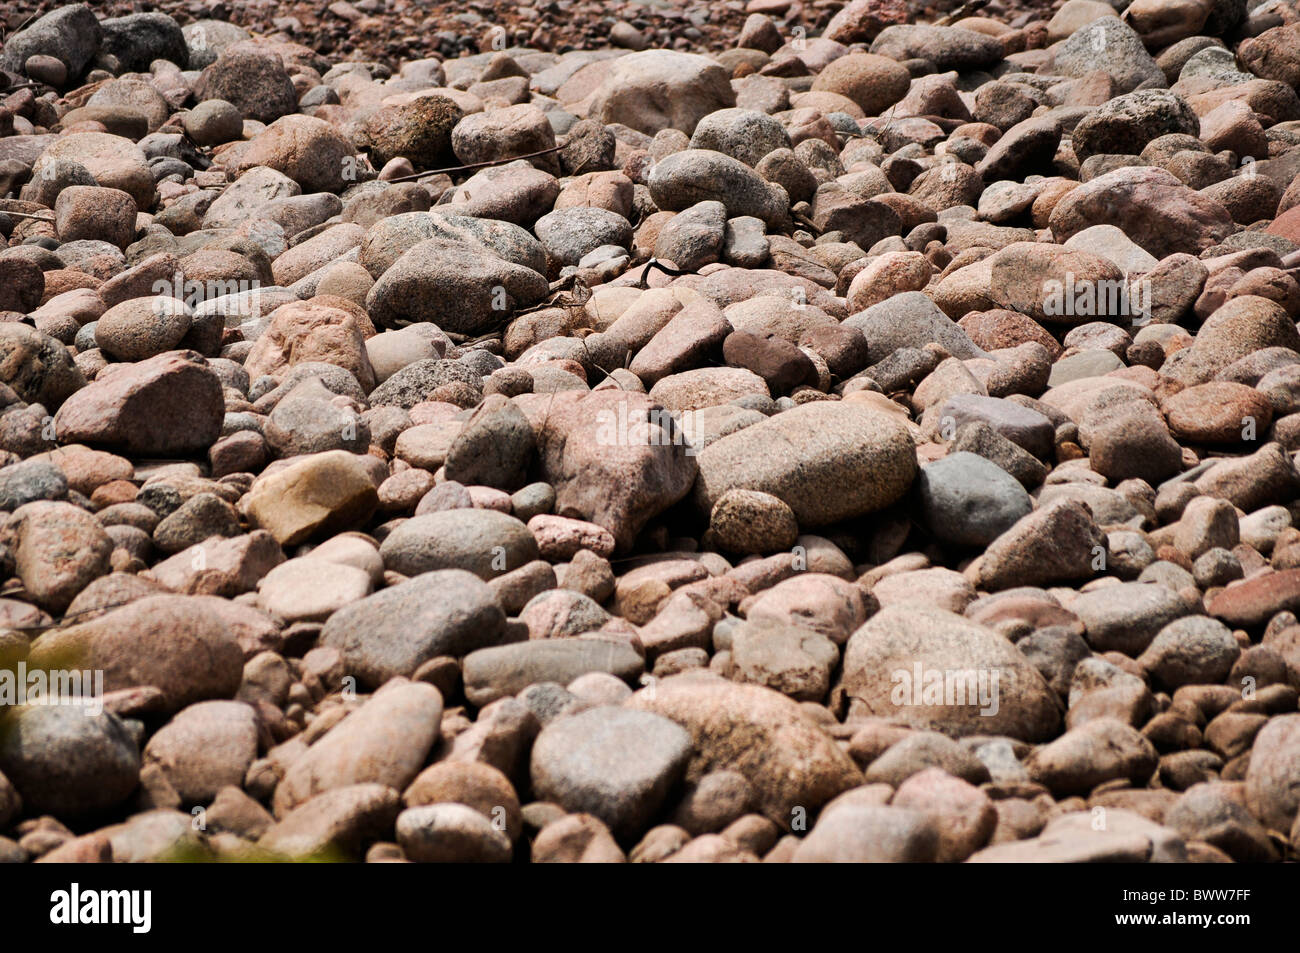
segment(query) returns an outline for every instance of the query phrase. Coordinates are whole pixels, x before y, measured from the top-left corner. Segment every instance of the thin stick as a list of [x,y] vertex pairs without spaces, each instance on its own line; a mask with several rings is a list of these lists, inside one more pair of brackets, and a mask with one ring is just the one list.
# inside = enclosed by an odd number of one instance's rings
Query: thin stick
[[52,223],[56,222],[54,217],[47,217],[37,214],[20,212],[9,210],[0,210],[6,215],[13,217],[23,218]]
[[416,180],[424,177],[502,164],[525,159],[529,159],[560,151],[564,146],[557,146],[536,152],[522,155],[432,170],[421,172],[386,180],[388,182],[400,182]]

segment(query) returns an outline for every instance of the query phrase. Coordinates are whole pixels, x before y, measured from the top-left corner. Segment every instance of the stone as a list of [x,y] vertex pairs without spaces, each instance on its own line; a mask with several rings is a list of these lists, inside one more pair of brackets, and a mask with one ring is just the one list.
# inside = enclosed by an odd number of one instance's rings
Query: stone
[[435,739],[443,704],[437,689],[424,683],[393,682],[337,724],[291,764],[275,791],[273,806],[278,819],[321,793],[358,784],[380,784],[401,791],[415,779]]
[[709,114],[735,105],[735,94],[731,88],[727,71],[713,60],[699,55],[667,50],[648,50],[622,56],[616,60],[595,92],[589,108],[589,116],[605,124],[620,123],[650,136],[664,128],[678,129],[690,136],[699,121]]
[[603,706],[552,722],[539,735],[532,749],[530,772],[534,792],[574,813],[591,813],[602,820],[616,836],[634,838],[647,828],[675,784],[682,778],[691,754],[691,737],[682,727],[665,717],[648,712]]
[[931,533],[944,542],[961,546],[985,546],[1008,530],[1033,509],[1032,501],[1018,481],[996,464],[972,453],[957,452],[921,467],[917,478],[916,489],[923,520]]
[[796,806],[810,812],[843,791],[860,783],[860,775],[852,762],[816,724],[802,716],[797,703],[772,690],[758,686],[737,685],[706,673],[685,673],[659,681],[652,692],[644,690],[635,694],[626,707],[662,715],[678,723],[690,733],[693,747],[685,778],[692,783],[712,770],[731,769],[745,776],[753,789],[756,809],[778,826],[789,831]]
[[396,676],[410,677],[425,662],[441,656],[462,656],[500,641],[505,633],[506,618],[488,586],[471,573],[458,569],[446,569],[418,575],[339,609],[330,616],[321,632],[320,644],[337,648],[347,668],[363,686],[377,688]]
[[140,756],[136,739],[121,718],[110,712],[93,713],[73,704],[9,707],[0,726],[0,769],[20,796],[26,810],[70,819],[93,815],[118,807],[139,784]]
[[1037,670],[1011,644],[989,629],[942,610],[908,604],[886,607],[849,638],[844,657],[844,688],[851,694],[853,711],[890,718],[912,726],[960,737],[972,734],[1003,734],[1031,742],[1052,738],[1060,726],[1061,706]]
[[54,430],[61,443],[81,443],[143,456],[165,457],[205,451],[219,436],[224,410],[220,382],[201,357],[190,351],[164,353],[102,375],[66,400],[54,418]]
[[710,510],[732,489],[756,490],[776,497],[791,507],[802,528],[815,527],[880,510],[901,498],[911,485],[916,472],[916,453],[910,437],[897,419],[866,406],[818,402],[802,405],[709,444],[698,456],[700,476],[694,493],[702,508]]

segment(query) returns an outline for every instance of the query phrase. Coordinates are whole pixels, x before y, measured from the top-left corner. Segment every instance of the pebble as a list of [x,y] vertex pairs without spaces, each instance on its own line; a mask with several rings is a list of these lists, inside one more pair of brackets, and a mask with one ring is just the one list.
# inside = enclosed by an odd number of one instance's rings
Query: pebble
[[1135,0],[1120,18],[1108,3],[995,4],[943,26],[903,4],[858,0],[822,11],[778,0],[711,8],[684,2],[596,11],[591,3],[478,11],[507,32],[504,48],[454,9],[429,8],[414,31],[397,6],[236,8],[225,23],[165,3],[151,14],[74,4],[9,19],[0,170],[12,199],[0,277],[0,554],[2,657],[102,669],[108,694],[102,715],[28,706],[0,742],[0,855],[21,859],[149,861],[171,856],[396,861],[670,862],[1283,860],[1296,832],[1294,723],[1300,552],[1289,513],[1300,494],[1296,173],[1295,24],[1282,6]]

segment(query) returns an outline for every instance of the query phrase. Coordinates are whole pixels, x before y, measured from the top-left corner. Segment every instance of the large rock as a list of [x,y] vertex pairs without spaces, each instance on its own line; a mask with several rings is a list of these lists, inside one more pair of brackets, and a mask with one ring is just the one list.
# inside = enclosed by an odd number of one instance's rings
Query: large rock
[[47,610],[61,613],[86,585],[109,571],[113,542],[94,516],[71,503],[46,500],[40,500],[20,506],[13,512],[3,530],[3,539],[13,554],[17,573],[29,598]]
[[365,320],[352,311],[319,302],[304,301],[287,304],[275,310],[266,329],[255,341],[244,362],[250,376],[270,375],[280,378],[296,364],[314,362],[333,364],[348,370],[366,392],[374,388],[375,380],[365,347],[366,333],[373,330]]
[[1019,482],[997,464],[973,453],[957,452],[922,467],[917,479],[918,498],[923,520],[932,534],[942,541],[961,546],[986,546],[1032,510],[1032,501]]
[[1129,93],[1145,83],[1149,87],[1163,88],[1168,85],[1164,74],[1131,26],[1116,17],[1102,17],[1087,24],[1073,32],[1054,52],[1054,61],[1051,72],[1068,77],[1081,78],[1098,71],[1109,74],[1116,92]]
[[1148,89],[1116,97],[1085,116],[1075,127],[1072,134],[1072,145],[1080,162],[1096,154],[1138,154],[1152,140],[1168,134],[1181,134],[1195,137],[1200,135],[1200,122],[1195,112],[1185,100],[1168,90]]
[[1300,808],[1300,787],[1296,783],[1300,773],[1300,715],[1291,714],[1270,720],[1255,738],[1246,775],[1245,791],[1247,804],[1264,825],[1280,833],[1290,831]]
[[0,771],[17,789],[25,809],[31,814],[51,814],[67,820],[96,815],[120,805],[135,789],[139,781],[140,755],[134,735],[118,716],[109,712],[96,713],[75,705],[39,705],[6,709],[0,717]]
[[453,129],[463,116],[462,110],[450,99],[440,94],[421,95],[408,103],[383,106],[368,115],[363,126],[362,139],[369,149],[372,162],[378,169],[395,158],[406,158],[417,166],[434,167],[447,164],[454,160],[451,137]]
[[14,322],[2,322],[0,326],[0,381],[12,389],[24,401],[40,404],[48,409],[57,409],[65,399],[84,386],[86,382],[81,370],[77,367],[68,348],[57,340],[27,325]]
[[664,129],[673,128],[690,135],[703,117],[717,110],[735,106],[736,100],[728,71],[714,60],[700,55],[667,50],[649,50],[619,57],[610,68],[604,80],[592,98],[588,115],[606,124],[621,123],[649,136]]
[[944,610],[908,604],[886,607],[852,635],[845,649],[843,684],[854,711],[862,715],[881,717],[955,737],[982,734],[1005,735],[1034,743],[1056,736],[1063,716],[1058,699],[1039,672],[1008,640],[990,629]]
[[279,56],[249,43],[237,43],[222,51],[216,61],[203,70],[194,85],[194,96],[197,101],[217,99],[229,102],[236,106],[245,117],[264,123],[270,123],[297,110],[297,95],[292,81]]
[[259,477],[240,501],[241,510],[252,525],[268,530],[282,546],[304,542],[314,536],[350,529],[364,522],[378,506],[377,489],[361,457],[343,450],[334,450],[301,458],[285,467]]
[[644,689],[627,702],[628,707],[665,716],[683,726],[691,734],[693,751],[685,779],[692,783],[714,770],[733,770],[745,776],[753,790],[756,808],[779,827],[790,831],[797,816],[811,813],[841,792],[861,784],[861,775],[853,762],[822,728],[804,715],[795,701],[765,687],[734,684],[711,674],[687,673],[658,681],[652,688]]
[[627,640],[594,636],[536,640],[481,649],[466,656],[463,663],[463,678],[466,696],[471,703],[482,707],[505,696],[517,694],[530,685],[546,681],[566,685],[580,676],[595,672],[612,675],[629,682],[643,673],[644,660]]
[[814,402],[796,407],[713,442],[698,455],[699,475],[694,494],[706,513],[729,489],[740,488],[762,491],[782,500],[793,509],[802,528],[821,526],[879,510],[899,500],[911,485],[917,469],[914,443],[906,428],[892,415],[867,406],[843,402]]
[[321,644],[338,648],[346,668],[365,687],[377,687],[396,676],[411,676],[422,663],[438,656],[463,656],[477,649],[497,644],[504,634],[506,618],[488,586],[471,573],[456,568],[421,574],[332,613],[321,634]]
[[645,395],[609,389],[587,393],[567,392],[516,399],[534,426],[538,450],[539,477],[556,489],[555,515],[590,521],[610,531],[621,549],[629,549],[640,531],[651,519],[688,494],[698,470],[682,426]]
[[399,791],[405,789],[420,771],[436,738],[444,704],[438,690],[429,684],[396,681],[374,695],[336,725],[291,764],[274,792],[273,807],[278,818],[319,794],[350,785],[369,783],[382,784]]
[[55,171],[60,160],[70,160],[81,165],[93,178],[93,183],[82,183],[117,189],[131,195],[140,211],[146,211],[152,206],[156,193],[153,176],[144,154],[136,144],[129,139],[103,132],[78,132],[62,136],[52,142],[40,155],[32,169],[33,181]]
[[154,735],[144,749],[143,765],[157,768],[185,803],[209,804],[222,788],[230,785],[242,786],[247,770],[258,753],[258,721],[253,707],[240,701],[206,701],[187,707]]
[[967,334],[927,296],[920,292],[910,291],[895,295],[848,318],[843,324],[861,331],[867,338],[871,364],[877,363],[903,347],[923,348],[927,343],[938,343],[951,355],[962,360],[986,356],[986,352],[972,342]]
[[104,670],[104,692],[151,686],[161,692],[160,708],[171,713],[197,701],[234,696],[242,678],[243,654],[227,621],[198,597],[162,595],[140,599],[85,622],[47,633],[33,645],[29,661],[31,667]]
[[354,150],[351,143],[330,124],[321,119],[294,114],[278,119],[253,138],[240,154],[238,168],[268,167],[280,172],[292,179],[308,192],[336,192],[355,178]]
[[1030,585],[1045,585],[1089,578],[1105,565],[1106,539],[1094,520],[1090,510],[1084,503],[1068,500],[1059,500],[1042,506],[1022,519],[990,544],[980,558],[976,572],[978,587],[994,590]]
[[726,207],[729,218],[751,216],[761,219],[770,227],[777,227],[786,219],[790,198],[780,186],[767,182],[752,168],[741,161],[721,152],[691,148],[668,156],[655,164],[649,175],[648,184],[654,203],[662,210],[682,211],[705,201],[719,201]]
[[99,23],[103,35],[101,54],[116,58],[123,72],[148,72],[154,60],[165,59],[183,69],[187,66],[189,58],[188,46],[181,26],[169,14],[156,13],[137,13],[103,20]]
[[168,352],[138,363],[118,365],[101,372],[94,382],[81,389],[66,400],[54,418],[54,429],[60,443],[81,443],[145,457],[172,457],[205,452],[220,435],[225,408],[220,380],[203,358],[193,351]]
[[1072,190],[1059,201],[1052,211],[1049,224],[1056,241],[1063,242],[1079,232],[1099,224],[1117,226],[1133,241],[1159,260],[1181,251],[1195,255],[1220,243],[1236,230],[1231,215],[1222,204],[1190,188],[1164,169],[1153,167],[1128,167],[1102,175]]
[[513,516],[495,510],[471,508],[446,510],[419,515],[405,521],[385,538],[380,550],[386,568],[410,576],[437,570],[457,569],[469,571],[486,581],[538,559],[537,541],[525,524]]
[[103,38],[101,26],[91,7],[83,2],[58,7],[5,39],[3,57],[0,61],[0,66],[10,72],[21,73],[28,58],[38,55],[50,56],[57,59],[66,67],[69,80],[78,77],[99,49]]
[[985,69],[999,63],[1004,55],[1003,45],[997,38],[963,28],[908,24],[887,26],[871,43],[871,53],[885,56],[901,62],[917,58],[928,60],[940,71],[956,70],[961,71]]
[[431,238],[414,245],[381,274],[367,294],[366,307],[378,327],[392,326],[400,319],[432,322],[448,332],[474,334],[495,327],[504,327],[517,308],[532,305],[549,293],[547,277],[528,267],[486,253],[485,247],[442,238]]
[[601,819],[617,837],[634,838],[649,827],[675,784],[682,778],[692,751],[691,735],[672,720],[650,712],[603,706],[551,722],[538,736],[532,750],[530,774],[535,795],[540,799],[557,803],[571,813],[589,813]]

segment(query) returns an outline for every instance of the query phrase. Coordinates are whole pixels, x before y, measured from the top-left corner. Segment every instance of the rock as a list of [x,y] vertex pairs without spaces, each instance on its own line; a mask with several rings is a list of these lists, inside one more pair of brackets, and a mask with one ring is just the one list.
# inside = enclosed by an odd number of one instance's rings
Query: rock
[[688,135],[694,132],[698,122],[709,114],[735,105],[735,94],[731,88],[727,71],[711,59],[698,55],[667,50],[649,50],[621,56],[615,61],[591,100],[589,116],[605,124],[620,123],[650,136],[665,128],[679,129]]
[[608,390],[586,393],[543,395],[521,407],[531,420],[537,437],[539,477],[556,489],[555,515],[586,520],[610,530],[620,549],[628,549],[649,520],[685,496],[696,476],[696,462],[688,453],[680,427],[645,396]]
[[224,788],[231,785],[240,786],[258,751],[258,725],[255,709],[239,701],[208,701],[189,706],[181,711],[152,737],[143,752],[143,766],[159,769],[184,803],[208,803]]
[[123,361],[143,361],[179,347],[193,324],[193,311],[184,301],[171,297],[159,296],[151,298],[134,298],[111,307],[96,320],[94,331],[95,344],[106,353]]
[[644,667],[644,659],[627,642],[593,635],[582,637],[531,641],[478,650],[466,656],[463,669],[466,696],[472,703],[483,706],[507,695],[514,695],[531,685],[546,682],[567,684],[583,675],[594,672],[606,673],[628,681],[640,675]]
[[446,331],[473,334],[505,321],[516,308],[533,305],[549,292],[545,276],[532,269],[488,254],[483,247],[446,239],[430,239],[416,243],[378,277],[366,297],[366,307],[378,327],[390,327],[400,320],[433,322]]
[[[776,825],[789,830],[797,808],[813,811],[835,795],[861,782],[854,764],[817,725],[803,717],[794,701],[763,687],[736,685],[711,675],[687,673],[658,681],[653,692],[645,689],[632,697],[627,707],[662,715],[678,723],[690,732],[694,749],[687,770],[687,782],[696,781],[711,770],[732,769],[745,776],[753,789],[757,808]],[[743,744],[736,726],[745,725]]]
[[1118,651],[1135,658],[1142,654],[1151,643],[1156,634],[1176,619],[1189,614],[1189,607],[1178,594],[1165,586],[1131,582],[1110,586],[1082,594],[1070,604],[1071,610],[1083,623],[1089,644],[1098,652]]
[[1032,501],[1018,481],[996,464],[972,453],[956,452],[921,468],[917,480],[917,497],[926,526],[939,540],[961,546],[986,546],[1033,510]]
[[899,787],[890,803],[891,807],[931,816],[939,831],[939,848],[935,859],[940,862],[960,862],[985,845],[994,833],[998,816],[992,800],[980,789],[961,779],[955,778],[938,768],[927,768],[913,775]]
[[911,59],[929,60],[940,71],[985,69],[1001,61],[1004,54],[1002,44],[994,38],[983,34],[953,26],[943,27],[924,25],[889,25],[871,43],[870,53],[881,55],[900,62]]
[[1084,77],[1098,70],[1111,76],[1116,92],[1129,93],[1145,83],[1150,87],[1162,88],[1167,85],[1163,72],[1145,48],[1139,35],[1130,25],[1115,17],[1101,17],[1076,29],[1054,52],[1053,69],[1056,74],[1071,77]]
[[0,470],[0,510],[13,511],[28,503],[44,500],[55,501],[66,499],[69,487],[67,478],[59,467],[40,460],[31,459],[12,464]]
[[133,197],[122,190],[85,186],[69,186],[61,191],[55,203],[55,227],[63,243],[87,239],[102,240],[124,249],[135,240],[137,207]]
[[932,862],[939,856],[940,832],[934,821],[917,811],[882,805],[846,801],[827,810],[819,817],[811,832],[797,846],[791,859],[796,863],[899,863]]
[[[556,144],[555,134],[543,111],[532,104],[522,104],[467,116],[459,121],[452,130],[451,145],[458,161],[465,164],[473,164],[517,157],[553,149]],[[560,164],[556,155],[552,153],[531,158],[531,163],[539,169],[558,175],[560,171]]]
[[654,254],[656,258],[672,262],[676,267],[685,271],[695,271],[722,258],[727,235],[727,210],[721,201],[706,201],[697,204],[673,216],[660,231],[654,244]]
[[143,72],[148,70],[154,60],[164,59],[184,69],[188,62],[188,48],[182,29],[172,17],[164,13],[136,13],[120,17],[105,19],[100,24],[102,35],[101,55],[114,57],[124,71]]
[[360,857],[364,845],[390,836],[402,806],[398,792],[383,784],[361,783],[334,788],[307,801],[288,813],[258,839],[259,846],[291,858],[313,858],[338,861]]
[[572,207],[553,211],[539,218],[535,224],[534,231],[552,260],[561,266],[576,265],[587,255],[596,249],[606,245],[628,248],[632,241],[632,227],[622,215],[602,208],[586,207]]
[[201,700],[232,697],[240,685],[244,656],[226,619],[199,597],[160,595],[139,599],[96,618],[46,634],[33,649],[28,662],[33,666],[103,669],[105,692],[150,685],[162,692],[158,707],[169,714]]
[[478,811],[461,804],[444,803],[409,808],[398,815],[396,823],[397,838],[409,859],[419,863],[507,863],[511,860],[512,850],[509,838]]
[[756,620],[739,625],[731,636],[732,678],[738,682],[763,685],[801,701],[818,702],[825,698],[830,686],[831,672],[840,659],[834,642],[819,632],[773,620]]
[[100,23],[89,6],[82,2],[56,8],[7,38],[0,66],[11,72],[20,72],[28,58],[39,54],[54,57],[64,65],[71,76],[79,76],[99,49],[104,35]]
[[844,685],[856,710],[959,737],[971,734],[1004,734],[1030,742],[1053,737],[1060,724],[1060,705],[1037,670],[1010,645],[990,630],[941,610],[906,604],[883,609],[851,637],[845,651]]
[[406,521],[385,539],[380,550],[386,568],[410,576],[441,569],[466,569],[486,580],[538,558],[537,542],[524,523],[515,518],[493,510],[473,509],[458,509],[426,514]]
[[876,363],[903,347],[920,348],[931,342],[937,343],[952,356],[963,360],[986,356],[984,352],[926,296],[919,292],[904,292],[849,317],[843,325],[859,330],[867,337],[871,362]]
[[372,328],[352,310],[309,301],[291,303],[275,310],[265,330],[256,340],[245,361],[245,366],[251,376],[269,375],[281,377],[295,365],[310,362],[334,364],[350,372],[365,391],[374,387],[374,374],[366,355],[365,338]]
[[1053,233],[1060,240],[1066,240],[1086,228],[1099,224],[1114,224],[1146,251],[1158,258],[1181,252],[1196,254],[1223,241],[1233,230],[1231,216],[1221,204],[1188,188],[1165,170],[1154,168],[1126,168],[1100,176],[1071,191],[1052,210],[1050,223]]
[[990,591],[1026,585],[1042,585],[1083,579],[1093,575],[1096,558],[1105,553],[1104,539],[1086,505],[1066,500],[1038,508],[989,544],[979,561],[977,573],[979,586]]
[[54,419],[54,430],[61,443],[82,443],[144,456],[165,457],[205,451],[219,436],[224,410],[220,383],[203,358],[190,351],[165,353],[103,374],[65,401]]
[[[85,379],[65,346],[53,338],[23,324],[5,322],[0,325],[0,379],[23,400],[52,409],[58,408],[72,394],[85,386]],[[0,259],[0,275],[7,283],[16,276],[5,272],[5,261]]]
[[1090,113],[1075,126],[1071,140],[1080,162],[1094,155],[1138,153],[1154,140],[1164,135],[1179,134],[1195,137],[1201,134],[1201,125],[1197,115],[1184,99],[1165,89],[1147,89],[1116,97]]
[[1297,761],[1300,757],[1300,719],[1292,714],[1271,719],[1256,735],[1245,780],[1246,803],[1252,812],[1266,827],[1279,832],[1290,829],[1300,805],[1294,783]]
[[1034,780],[1046,786],[1058,797],[1073,794],[1086,794],[1099,784],[1116,779],[1127,779],[1135,786],[1145,785],[1156,767],[1157,757],[1155,750],[1147,739],[1133,728],[1112,718],[1096,718],[1083,723],[1055,740],[1034,750],[1026,760],[1025,766]]
[[240,509],[253,525],[267,530],[283,545],[296,544],[314,536],[351,528],[369,518],[379,504],[376,488],[361,458],[344,450],[334,450],[301,458],[283,469],[260,476],[241,500]]
[[1237,443],[1248,440],[1272,423],[1273,409],[1268,398],[1253,388],[1233,382],[1221,381],[1192,386],[1170,397],[1163,408],[1172,433],[1181,440],[1199,444]]
[[717,539],[718,544],[727,551],[743,554],[759,554],[788,550],[794,545],[799,533],[798,521],[792,508],[779,498],[770,494],[749,489],[733,488],[721,494],[710,513],[710,527]]
[[574,813],[588,812],[600,818],[616,836],[635,837],[648,827],[674,785],[682,778],[691,754],[691,736],[670,719],[647,712],[604,706],[551,722],[541,733],[533,746],[530,773],[534,792]]
[[199,101],[218,99],[232,103],[247,118],[268,124],[297,110],[297,98],[293,84],[279,57],[249,44],[236,44],[220,52],[215,62],[205,68],[195,84],[195,99]]
[[421,574],[340,609],[329,617],[322,632],[320,643],[338,649],[346,666],[364,687],[377,688],[395,676],[411,676],[423,663],[440,656],[462,656],[500,641],[504,634],[506,620],[490,589],[472,574],[457,568]]
[[396,158],[404,158],[422,167],[439,167],[453,161],[452,132],[464,114],[454,101],[440,94],[420,95],[406,104],[381,106],[367,117],[364,124],[364,136],[373,163],[378,169]]
[[70,503],[50,501],[36,501],[20,506],[13,512],[3,532],[4,541],[12,552],[18,575],[28,596],[41,607],[56,613],[62,613],[81,590],[92,581],[108,572],[113,545],[103,527],[89,513]]
[[790,138],[780,123],[765,113],[750,109],[733,108],[716,110],[703,117],[696,126],[690,140],[690,149],[710,150],[725,154],[750,166],[757,166],[762,158],[774,150],[791,147]]
[[898,500],[909,489],[916,472],[915,450],[908,433],[893,417],[865,406],[816,402],[797,407],[709,444],[698,456],[700,475],[695,492],[700,506],[710,511],[729,489],[750,489],[776,496],[792,508],[802,528],[819,526],[878,510]]
[[123,720],[111,712],[96,713],[75,705],[59,704],[7,708],[0,725],[0,769],[16,789],[26,810],[70,819],[95,815],[117,807],[134,791],[139,781],[140,756],[135,738]]
[[340,190],[355,178],[355,159],[353,145],[331,125],[322,119],[298,115],[288,115],[277,119],[252,139],[241,153],[238,167],[240,171],[258,167],[272,168],[298,183],[306,192],[331,192]]
[[905,96],[910,84],[910,76],[906,68],[893,58],[872,53],[851,53],[834,60],[818,74],[812,85],[814,91],[822,90],[837,93],[850,99],[869,117],[879,116]]
[[1138,659],[1140,665],[1170,691],[1191,684],[1216,684],[1223,681],[1240,655],[1241,650],[1229,629],[1218,620],[1197,616],[1186,616],[1175,620],[1162,627]]
[[434,741],[443,706],[441,697],[436,688],[423,683],[393,682],[345,718],[292,763],[274,792],[274,813],[281,818],[296,807],[325,792],[355,784],[376,783],[401,791],[416,777]]
[[703,201],[719,201],[726,207],[728,218],[750,216],[761,219],[771,228],[780,224],[787,216],[790,198],[782,190],[763,180],[758,173],[743,162],[725,154],[704,149],[688,149],[673,154],[656,163],[649,176],[648,185],[655,204],[662,210],[683,211]]

